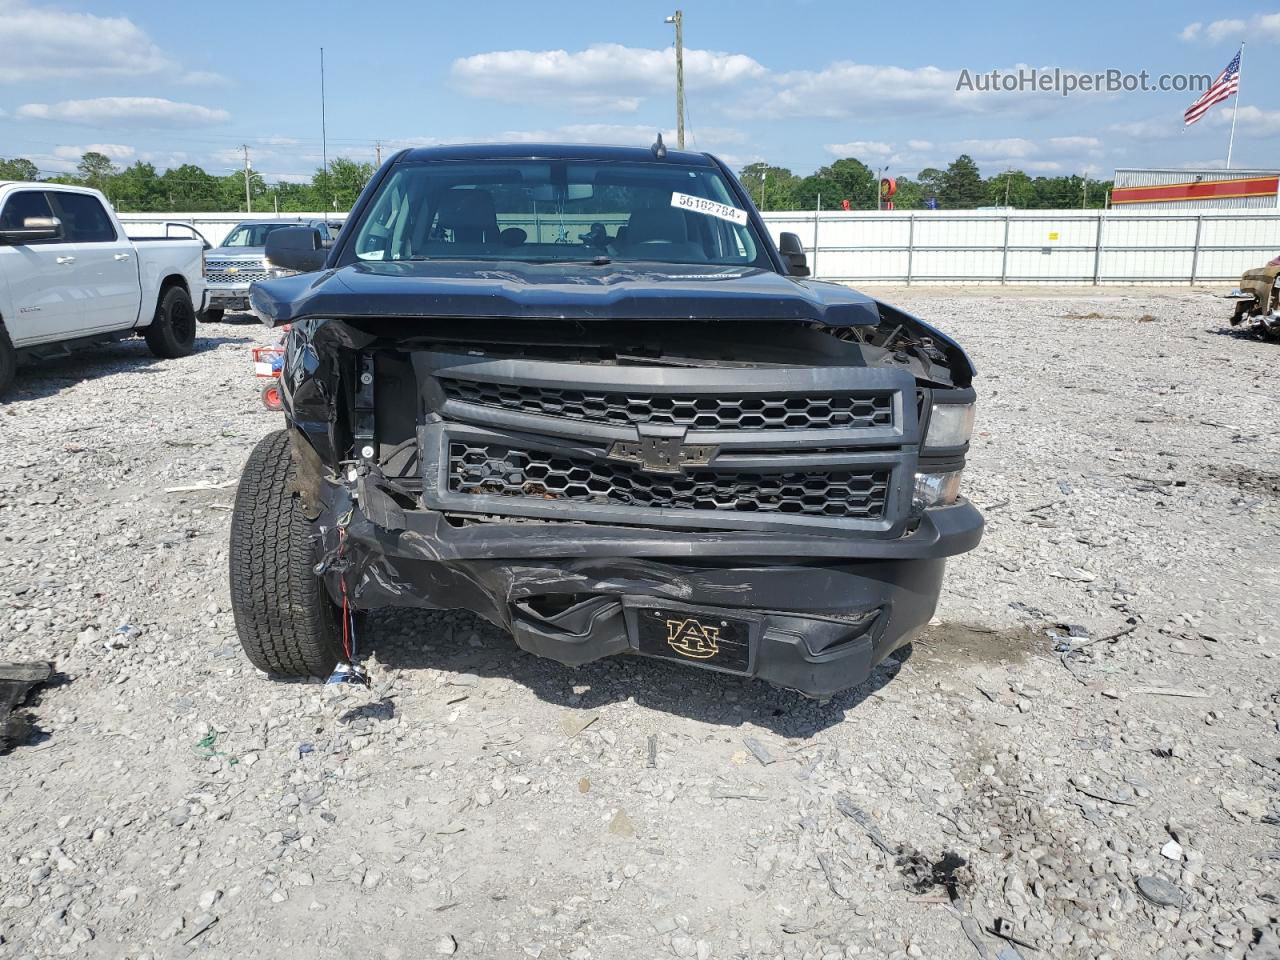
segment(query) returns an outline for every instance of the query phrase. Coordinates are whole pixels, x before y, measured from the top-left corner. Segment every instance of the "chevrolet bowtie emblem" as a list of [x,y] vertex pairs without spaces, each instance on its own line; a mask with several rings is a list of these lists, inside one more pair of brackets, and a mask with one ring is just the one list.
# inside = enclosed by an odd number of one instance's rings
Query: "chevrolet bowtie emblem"
[[697,445],[682,444],[680,437],[641,436],[638,441],[616,441],[609,450],[608,458],[637,464],[647,471],[655,473],[681,474],[686,466],[706,466],[718,452],[718,446],[705,444]]
[[705,625],[694,617],[680,620],[667,620],[668,643],[677,652],[685,656],[698,659],[708,659],[718,654],[719,628]]

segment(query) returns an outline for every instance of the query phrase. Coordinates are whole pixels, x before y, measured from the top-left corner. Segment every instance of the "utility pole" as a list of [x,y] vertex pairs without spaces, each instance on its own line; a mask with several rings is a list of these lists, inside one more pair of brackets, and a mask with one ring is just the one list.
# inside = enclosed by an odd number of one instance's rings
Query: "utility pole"
[[382,162],[382,145],[380,140],[377,140],[375,144],[377,163],[377,167],[380,167]]
[[675,26],[676,87],[677,143],[678,149],[685,150],[684,90],[683,63],[683,13],[678,8],[673,16],[667,17],[665,22]]
[[327,146],[326,112],[325,107],[325,82],[324,59],[324,48],[320,47],[320,81],[321,103],[322,137],[322,163],[326,181],[328,181]]
[[246,206],[246,211],[252,213],[250,181],[250,164],[247,144],[242,144],[242,148],[244,156],[244,175]]

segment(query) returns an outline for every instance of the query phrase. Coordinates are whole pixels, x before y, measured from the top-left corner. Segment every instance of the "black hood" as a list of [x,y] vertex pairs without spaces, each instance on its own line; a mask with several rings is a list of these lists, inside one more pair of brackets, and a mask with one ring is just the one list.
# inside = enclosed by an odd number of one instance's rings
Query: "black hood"
[[533,264],[515,261],[436,261],[366,262],[252,285],[252,307],[265,323],[275,326],[309,317],[504,318],[595,320],[798,320],[834,326],[873,326],[880,321],[875,300],[836,283],[798,280],[758,268],[687,264],[616,263],[599,266],[588,263]]

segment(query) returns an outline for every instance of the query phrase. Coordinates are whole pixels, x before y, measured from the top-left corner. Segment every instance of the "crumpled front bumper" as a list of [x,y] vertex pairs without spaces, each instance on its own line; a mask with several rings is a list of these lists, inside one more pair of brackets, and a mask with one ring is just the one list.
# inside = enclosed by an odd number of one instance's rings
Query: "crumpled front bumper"
[[[880,660],[910,640],[933,614],[940,591],[946,558],[972,549],[982,537],[982,515],[968,502],[927,511],[916,529],[901,538],[876,540],[793,531],[677,531],[578,523],[475,521],[459,525],[437,511],[402,508],[374,482],[358,482],[355,510],[346,487],[325,480],[311,490],[320,510],[315,522],[325,556],[337,556],[337,520],[352,511],[345,530],[348,592],[359,609],[393,606],[470,610],[512,633],[520,648],[573,666],[610,655],[639,652],[634,621],[637,609],[654,606],[704,619],[719,616],[749,619],[755,626],[747,668],[734,671],[821,698],[861,683]],[[332,565],[323,576],[335,602],[342,595],[338,569]],[[715,662],[688,658],[689,664],[716,670]]]

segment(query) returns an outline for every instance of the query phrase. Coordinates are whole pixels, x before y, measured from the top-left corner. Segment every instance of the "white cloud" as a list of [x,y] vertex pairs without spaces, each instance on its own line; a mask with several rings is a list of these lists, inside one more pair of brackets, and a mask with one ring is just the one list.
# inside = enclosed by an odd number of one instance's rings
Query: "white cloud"
[[1207,23],[1195,22],[1188,24],[1179,34],[1179,38],[1186,42],[1205,41],[1212,43],[1219,43],[1225,40],[1237,41],[1257,38],[1280,41],[1280,13],[1254,15],[1247,20],[1240,18],[1225,18]]
[[879,141],[856,140],[844,143],[833,143],[825,144],[825,149],[834,156],[841,157],[870,157],[881,158],[888,157],[894,153],[893,145]]
[[[456,59],[450,69],[451,80],[457,87],[470,95],[511,102],[557,103],[604,111],[635,112],[645,97],[672,89],[674,81],[674,49],[631,48],[620,44],[598,44],[581,51],[551,50],[516,50],[494,51]],[[768,72],[761,64],[746,55],[687,49],[683,52],[686,87],[700,92],[730,87],[764,76]]]
[[1205,29],[1205,35],[1210,42],[1218,42],[1224,39],[1237,37],[1246,31],[1248,25],[1243,19],[1223,19],[1210,23]]
[[1064,136],[1049,138],[1048,143],[1054,148],[1061,151],[1095,153],[1101,150],[1103,144],[1098,138],[1085,136]]
[[3,54],[0,58],[0,84],[49,80],[122,78],[167,75],[176,79],[206,82],[218,75],[205,73],[188,73],[172,58],[164,54],[145,32],[126,17],[107,17],[31,5],[27,0],[0,0],[0,29],[3,33]]
[[93,99],[63,101],[51,104],[33,103],[20,106],[16,112],[17,118],[51,120],[65,123],[99,127],[162,127],[166,128],[204,126],[226,123],[231,115],[225,110],[153,97],[102,97]]
[[135,153],[134,148],[126,145],[107,143],[93,143],[85,145],[63,145],[54,148],[54,155],[62,159],[77,160],[84,154],[90,152],[96,152],[104,155],[113,160],[125,160],[133,157]]
[[841,60],[819,71],[799,71],[783,74],[777,77],[779,88],[762,103],[743,108],[744,112],[795,116],[844,117],[868,111],[891,112],[905,104],[934,104],[943,109],[956,105],[963,97],[955,90],[959,71],[945,71],[933,66],[910,68],[864,64]]
[[994,139],[968,139],[954,142],[949,145],[950,150],[971,155],[976,159],[997,157],[1005,159],[1030,157],[1040,152],[1041,146],[1037,142],[1022,138],[998,138]]
[[1184,128],[1180,119],[1158,118],[1145,120],[1125,122],[1111,124],[1107,129],[1112,132],[1121,134],[1127,137],[1139,140],[1159,140],[1172,138],[1180,134]]
[[907,147],[911,150],[920,152],[932,150],[934,145],[931,141],[918,139],[911,139],[907,141]]
[[[1280,134],[1280,111],[1267,111],[1251,105],[1238,107],[1237,125],[1240,131],[1247,131],[1247,135],[1253,139],[1272,137]],[[1214,126],[1223,127],[1230,126],[1232,119],[1232,110],[1228,106],[1223,109],[1212,112],[1205,117],[1206,121]]]

